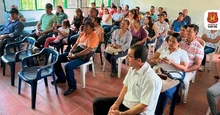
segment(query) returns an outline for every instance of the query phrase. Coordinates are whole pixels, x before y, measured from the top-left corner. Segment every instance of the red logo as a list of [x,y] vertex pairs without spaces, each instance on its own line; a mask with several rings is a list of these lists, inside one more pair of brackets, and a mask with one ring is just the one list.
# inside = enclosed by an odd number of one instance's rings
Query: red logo
[[218,22],[218,16],[217,12],[208,12],[207,22],[208,21],[210,23],[214,23]]

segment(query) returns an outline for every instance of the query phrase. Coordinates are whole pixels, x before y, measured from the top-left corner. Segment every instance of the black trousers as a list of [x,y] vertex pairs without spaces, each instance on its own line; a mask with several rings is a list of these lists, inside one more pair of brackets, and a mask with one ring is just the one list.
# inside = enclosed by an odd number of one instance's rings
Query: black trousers
[[38,37],[35,32],[34,33],[30,33],[32,34],[28,35],[36,39],[36,41],[35,46],[39,48],[43,48],[44,44],[46,40],[49,36],[48,37],[48,33],[46,34],[42,34],[42,35]]
[[[117,99],[119,97],[108,97],[102,98],[98,97],[100,98],[95,98],[93,102],[93,111],[94,115],[107,115],[110,108],[114,103]],[[121,103],[121,105],[119,107],[119,111],[125,111],[130,109],[128,108]]]

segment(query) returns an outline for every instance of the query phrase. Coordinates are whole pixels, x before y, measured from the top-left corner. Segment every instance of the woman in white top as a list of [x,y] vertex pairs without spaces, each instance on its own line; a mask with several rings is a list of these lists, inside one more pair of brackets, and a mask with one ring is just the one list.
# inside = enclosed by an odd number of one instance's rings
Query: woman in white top
[[110,32],[112,25],[112,16],[113,15],[109,14],[109,10],[106,8],[105,7],[104,13],[102,17],[102,26],[104,30],[105,34],[106,33]]
[[[187,52],[179,47],[179,43],[181,42],[181,38],[179,33],[174,33],[169,37],[168,44],[167,46],[159,48],[155,54],[153,56],[151,60],[150,58],[150,63],[152,63],[156,64],[161,68],[168,71],[170,70],[177,71],[186,71],[188,67],[189,59]],[[155,114],[158,115],[158,114],[162,114],[167,102],[168,102],[168,98],[173,98],[173,96],[177,88],[175,84],[174,86],[163,91],[163,88],[162,88],[162,92],[164,93],[161,93],[158,101],[156,110]],[[167,79],[169,80],[162,80],[162,87],[163,87],[167,87],[166,86],[171,80]],[[176,74],[175,74],[170,74],[175,78],[180,76]]]
[[206,30],[204,34],[203,33],[202,38],[205,42],[204,55],[204,57],[202,61],[201,67],[198,69],[201,71],[205,71],[205,65],[206,59],[206,55],[215,51],[216,45],[217,42],[218,44],[220,37],[220,32],[216,30]]

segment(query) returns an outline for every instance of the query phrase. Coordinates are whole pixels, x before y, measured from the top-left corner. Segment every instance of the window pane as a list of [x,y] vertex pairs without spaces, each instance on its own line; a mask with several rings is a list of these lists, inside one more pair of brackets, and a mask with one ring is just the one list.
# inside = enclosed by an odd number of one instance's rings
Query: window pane
[[109,7],[109,1],[111,0],[103,0],[105,7]]
[[59,5],[63,7],[64,7],[64,1],[66,0],[54,0],[55,5],[54,6],[55,8],[58,4]]
[[102,0],[96,0],[96,7],[100,7],[102,3]]
[[87,3],[87,7],[91,7],[91,3],[95,1],[93,0],[88,0],[86,1]]
[[77,8],[77,1],[69,0],[67,2],[67,8]]
[[20,3],[20,10],[36,10],[35,5],[35,0],[21,0]]
[[[53,0],[37,0],[37,9],[45,9],[45,5],[48,3],[49,3],[53,4]],[[53,5],[53,7],[54,7],[54,6]]]

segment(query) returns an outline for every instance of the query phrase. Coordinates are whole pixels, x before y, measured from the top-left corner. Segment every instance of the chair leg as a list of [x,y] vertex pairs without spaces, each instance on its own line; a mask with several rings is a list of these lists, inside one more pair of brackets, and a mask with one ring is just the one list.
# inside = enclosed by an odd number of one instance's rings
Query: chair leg
[[189,85],[184,91],[184,96],[183,103],[186,103],[187,101],[188,94],[190,83]]
[[178,93],[179,92],[180,84],[178,84],[177,88],[172,99],[172,101],[170,107],[170,111],[169,115],[174,115],[175,107],[175,106],[177,102],[176,103],[177,99]]
[[81,67],[80,65],[80,72],[81,80],[82,88],[85,88],[85,78],[86,70],[86,66],[82,65]]
[[104,73],[106,64],[106,59],[104,59],[103,68],[102,70]]
[[21,78],[19,78],[18,89],[18,94],[22,93],[21,92],[21,80],[22,82]]
[[6,66],[6,64],[2,61],[1,60],[1,65],[3,69],[3,76],[5,76]]
[[14,86],[15,78],[15,64],[13,63],[14,64],[10,64],[11,74],[11,85]]
[[212,54],[209,54],[210,59],[209,60],[209,66],[208,70],[210,71],[212,62],[213,56],[214,53],[210,53]]
[[121,69],[122,61],[119,57],[118,60],[118,78],[122,77],[121,76]]
[[192,83],[196,82],[195,81],[195,78],[196,76],[192,79]]
[[92,63],[92,67],[93,77],[95,77],[95,70],[94,63]]
[[47,78],[44,78],[45,86],[48,86],[48,82]]
[[35,109],[36,101],[36,97],[37,85],[37,81],[33,81],[32,85],[31,86],[31,95],[32,105],[32,109]]
[[103,65],[102,54],[102,52],[100,52],[100,55],[101,65]]
[[53,72],[52,76],[55,88],[56,93],[58,96],[58,92],[56,80],[54,73]]
[[206,115],[210,115],[211,109],[210,111],[210,107],[208,107],[208,109],[206,113]]

